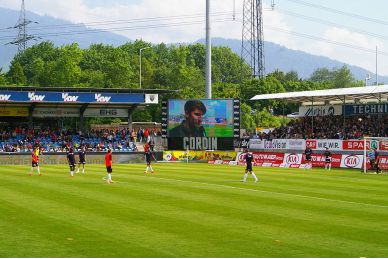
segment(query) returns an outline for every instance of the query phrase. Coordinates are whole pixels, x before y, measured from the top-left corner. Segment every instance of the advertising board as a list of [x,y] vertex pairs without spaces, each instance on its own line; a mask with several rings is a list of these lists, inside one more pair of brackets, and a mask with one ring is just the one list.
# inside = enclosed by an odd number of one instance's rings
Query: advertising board
[[106,108],[102,109],[94,108],[89,108],[84,111],[84,117],[112,117],[127,118],[128,116],[128,109],[124,109]]
[[44,118],[45,117],[80,117],[80,110],[77,108],[60,108],[42,107],[38,107],[34,109],[32,115],[34,117]]
[[321,116],[338,115],[342,115],[342,106],[340,105],[326,105],[324,106],[300,106],[299,109],[299,115],[300,117],[311,116]]
[[363,156],[361,155],[342,155],[341,163],[340,167],[343,168],[362,168],[363,164]]
[[164,151],[163,154],[163,160],[166,161],[186,161],[187,159],[190,161],[201,161],[220,160],[229,161],[236,160],[236,157],[237,153],[232,151],[233,152],[221,151],[182,151],[177,150],[173,151]]
[[[343,143],[343,150],[364,150],[364,140],[344,140]],[[375,140],[367,140],[366,143],[366,148],[368,151],[371,147],[374,148],[379,148],[379,142]]]
[[28,107],[1,107],[0,110],[0,117],[28,117],[29,113],[28,111]]
[[78,92],[55,92],[33,91],[0,91],[0,102],[46,102],[69,103],[145,103],[145,98],[144,94],[132,93],[100,93]]
[[309,139],[307,140],[306,141],[306,147],[309,147],[314,150],[324,150],[327,148],[329,148],[329,150],[336,151],[341,151],[343,147],[342,144],[342,140],[336,139]]
[[388,104],[386,103],[384,104],[362,104],[356,105],[358,104],[351,105],[347,105],[343,106],[343,110],[345,114],[345,115],[349,116],[353,115],[357,115],[376,114],[381,114],[388,113]]

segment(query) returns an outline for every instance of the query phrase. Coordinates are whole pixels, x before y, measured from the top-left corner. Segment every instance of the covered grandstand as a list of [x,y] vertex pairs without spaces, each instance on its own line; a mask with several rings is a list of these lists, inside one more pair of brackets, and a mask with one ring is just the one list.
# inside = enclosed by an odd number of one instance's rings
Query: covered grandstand
[[294,102],[298,103],[302,105],[314,105],[341,104],[372,103],[386,103],[388,98],[388,85],[379,85],[377,86],[358,87],[346,88],[342,88],[321,90],[307,91],[289,92],[283,93],[265,94],[257,95],[251,98],[252,101],[275,99],[281,99],[285,100],[289,102]]
[[[259,157],[278,156],[285,157],[276,161],[269,161],[263,158],[261,162],[271,166],[299,167],[305,164],[303,153],[307,146],[314,151],[313,160],[313,166],[322,166],[324,159],[323,152],[328,148],[334,155],[333,160],[333,167],[355,168],[362,168],[365,157],[363,153],[365,142],[368,150],[375,148],[379,151],[381,168],[388,169],[388,113],[388,85],[308,91],[255,95],[251,100],[255,101],[266,100],[282,100],[299,104],[299,117],[291,121],[288,125],[280,127],[266,133],[254,135],[249,142],[250,148],[257,151]],[[367,136],[377,138],[368,140],[364,142],[363,138]],[[267,152],[276,152],[272,154]]]
[[[84,88],[27,87],[0,86],[0,123],[2,130],[0,137],[0,149],[5,152],[27,152],[31,150],[32,146],[38,144],[47,151],[52,152],[64,151],[65,146],[72,145],[76,146],[86,145],[90,151],[103,151],[109,146],[118,151],[137,151],[136,142],[147,136],[157,136],[156,132],[143,129],[134,133],[132,126],[132,114],[135,109],[142,109],[146,106],[158,103],[160,95],[174,92],[170,90],[148,89],[134,89],[112,88],[106,89]],[[119,131],[105,130],[85,130],[85,119],[94,117],[125,118],[128,123],[128,127]],[[64,129],[63,120],[71,120],[75,122],[73,129]]]
[[[282,100],[299,104],[299,115],[304,121],[302,128],[306,131],[307,127],[313,136],[308,136],[304,135],[303,138],[310,137],[318,137],[329,138],[329,136],[318,136],[316,130],[323,124],[328,125],[328,123],[333,122],[331,129],[340,127],[345,130],[346,126],[358,124],[364,128],[367,126],[371,128],[370,132],[364,133],[377,137],[384,137],[388,136],[388,132],[386,132],[385,126],[388,113],[388,85],[380,85],[377,86],[345,88],[322,90],[266,94],[254,96],[251,100]],[[358,132],[355,134],[348,134],[348,136],[341,135],[334,138],[346,138],[355,137],[360,138],[363,134]],[[382,126],[382,130],[378,129]]]

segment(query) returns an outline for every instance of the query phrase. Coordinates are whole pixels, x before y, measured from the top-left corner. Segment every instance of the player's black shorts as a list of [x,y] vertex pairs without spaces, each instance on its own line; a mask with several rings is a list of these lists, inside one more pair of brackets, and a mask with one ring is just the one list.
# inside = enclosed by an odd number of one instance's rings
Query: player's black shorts
[[86,164],[86,161],[84,159],[80,159],[78,163],[79,164]]
[[37,162],[32,162],[32,167],[38,167],[39,166]]
[[325,161],[326,163],[330,163],[331,161],[331,159],[330,158],[326,158]]
[[108,173],[112,173],[112,169],[111,166],[107,166],[106,168]]
[[252,164],[247,164],[246,166],[246,170],[251,171],[252,171]]
[[306,155],[306,161],[311,161],[311,156],[310,155]]

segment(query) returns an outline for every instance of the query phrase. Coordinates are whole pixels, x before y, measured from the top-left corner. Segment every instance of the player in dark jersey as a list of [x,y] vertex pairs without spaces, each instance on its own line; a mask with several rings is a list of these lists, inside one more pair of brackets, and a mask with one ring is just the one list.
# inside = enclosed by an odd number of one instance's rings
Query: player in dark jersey
[[70,176],[72,177],[74,176],[75,164],[76,162],[74,153],[74,149],[71,147],[70,147],[67,154],[67,159],[69,164],[70,170]]
[[35,167],[37,171],[39,176],[41,176],[39,165],[39,153],[40,155],[39,147],[35,147],[33,151],[32,152],[32,165],[31,170],[29,174],[29,176],[32,176],[32,174]]
[[144,172],[145,175],[150,169],[151,173],[154,173],[154,171],[151,165],[151,159],[154,158],[156,162],[156,160],[151,150],[148,141],[144,146],[144,154],[147,166],[146,165],[146,170]]
[[368,153],[368,155],[370,163],[371,168],[373,171],[374,169],[377,174],[381,172],[381,169],[379,167],[379,155],[377,149],[378,148],[372,148]]
[[306,147],[305,152],[304,151],[305,157],[306,165],[305,169],[312,169],[312,167],[311,156],[313,152],[311,148],[310,147]]
[[244,151],[245,155],[246,167],[244,176],[243,180],[240,181],[245,182],[246,182],[248,175],[248,171],[251,174],[255,181],[256,182],[258,182],[258,179],[252,170],[253,160],[253,154],[247,151],[249,150],[247,149]]
[[105,155],[105,164],[107,171],[107,182],[108,184],[113,183],[112,176],[111,178],[112,168],[112,154],[111,149],[108,149],[106,154]]
[[86,156],[86,154],[85,148],[86,147],[82,146],[78,153],[79,155],[79,159],[77,172],[75,173],[79,173],[81,165],[82,163],[82,173],[85,173]]
[[332,155],[330,151],[329,152],[329,148],[326,148],[326,151],[324,152],[325,160],[325,170],[331,170],[331,165]]

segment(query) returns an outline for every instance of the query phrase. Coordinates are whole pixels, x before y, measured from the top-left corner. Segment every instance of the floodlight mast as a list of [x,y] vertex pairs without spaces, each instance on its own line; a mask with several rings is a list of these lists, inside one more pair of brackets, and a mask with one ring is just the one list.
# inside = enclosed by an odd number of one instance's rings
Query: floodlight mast
[[211,100],[212,96],[211,73],[211,46],[210,25],[210,0],[206,0],[206,64],[205,79],[206,85],[205,83],[206,98]]

